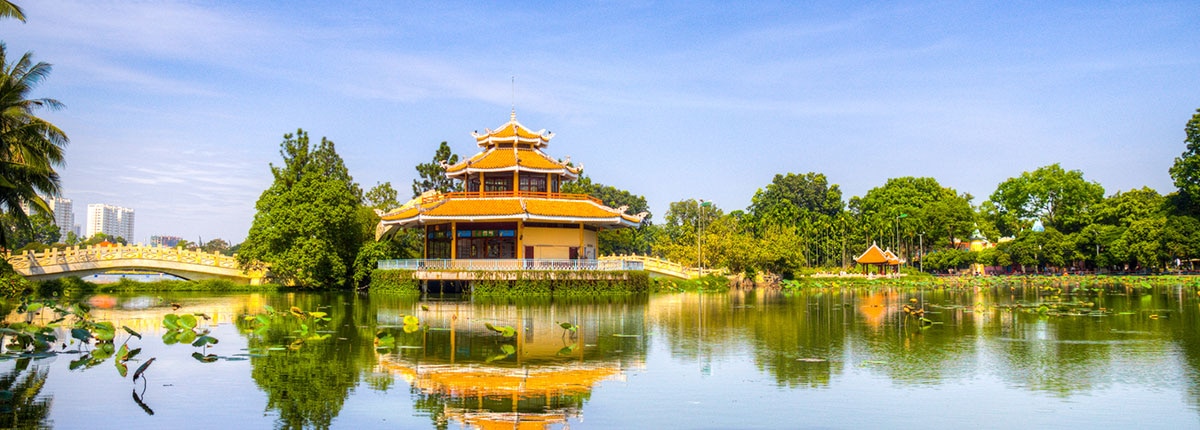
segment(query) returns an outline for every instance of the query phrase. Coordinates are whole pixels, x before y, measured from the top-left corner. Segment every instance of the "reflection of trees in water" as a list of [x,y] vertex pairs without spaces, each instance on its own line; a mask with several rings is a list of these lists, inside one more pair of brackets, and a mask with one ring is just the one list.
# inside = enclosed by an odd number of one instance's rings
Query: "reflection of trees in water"
[[30,368],[31,359],[23,358],[15,361],[14,368],[0,376],[0,390],[6,398],[0,399],[0,428],[23,429],[38,429],[47,428],[51,425],[47,421],[51,406],[51,399],[39,396],[48,376],[48,370],[35,366]]
[[[660,295],[651,298],[651,319],[656,330],[663,333],[674,357],[704,363],[712,357],[749,349],[759,369],[773,376],[779,386],[825,386],[848,366],[858,366],[902,384],[939,384],[987,373],[1012,386],[1066,395],[1093,390],[1100,384],[1122,383],[1147,386],[1173,385],[1171,373],[1160,370],[1171,365],[1175,351],[1181,350],[1189,367],[1187,383],[1200,404],[1200,335],[1195,298],[1160,290],[1116,289],[1102,295],[1069,295],[1032,288],[932,289],[874,288],[870,289],[810,289],[786,293],[763,291],[700,295],[696,294]],[[927,317],[942,324],[925,327],[900,310],[913,299],[926,305]],[[1035,310],[1041,302],[1084,303],[1072,305],[1076,315],[1041,315]],[[1081,316],[1088,311],[1104,308],[1107,316]],[[1172,339],[1181,344],[1178,348],[1168,344]]]
[[[905,383],[940,383],[949,378],[969,375],[975,367],[971,358],[975,353],[975,319],[963,318],[960,311],[933,306],[937,304],[957,303],[965,299],[944,290],[919,291],[915,289],[880,288],[868,290],[845,290],[842,302],[850,304],[856,309],[856,319],[850,327],[849,339],[852,354],[848,357],[852,365],[862,365],[885,374],[891,379]],[[934,326],[923,326],[917,317],[911,316],[901,310],[907,304],[919,309],[925,303],[926,317],[941,324]],[[886,310],[878,317],[871,316],[876,309]]]
[[[1063,301],[1093,303],[1088,309],[1105,309],[1111,315],[1100,317],[1076,316],[1046,316],[1030,310],[1030,306],[1048,298],[1039,298],[1027,292],[1017,292],[1010,299],[1023,305],[1023,309],[992,309],[985,312],[994,323],[986,325],[984,332],[989,340],[990,355],[997,358],[994,370],[999,378],[1012,385],[1065,397],[1078,392],[1090,391],[1115,383],[1126,382],[1147,387],[1171,383],[1175,375],[1165,375],[1161,368],[1171,365],[1173,349],[1169,343],[1169,331],[1163,326],[1177,326],[1193,311],[1161,319],[1153,319],[1149,316],[1171,305],[1154,292],[1133,290],[1128,296],[1124,293],[1069,297]],[[1196,325],[1190,325],[1187,331],[1194,332]]]
[[306,311],[324,310],[331,319],[324,327],[332,332],[328,339],[306,342],[298,348],[281,351],[265,351],[269,348],[290,345],[301,322],[294,318],[283,318],[274,323],[263,337],[251,336],[248,342],[250,350],[260,350],[265,356],[252,358],[251,376],[268,397],[267,409],[278,411],[278,428],[328,428],[341,409],[350,391],[357,385],[364,370],[372,368],[376,363],[374,346],[374,308],[364,300],[348,294],[289,294],[272,297],[268,303],[277,309],[288,309],[294,305]]
[[[1189,395],[1187,401],[1195,409],[1200,409],[1200,314],[1194,311],[1198,305],[1193,302],[1190,308],[1192,312],[1180,312],[1172,332],[1175,341],[1179,344],[1184,356],[1183,364],[1186,368],[1186,382]],[[1185,293],[1192,294],[1192,290],[1184,289]]]
[[841,372],[840,358],[845,337],[844,321],[848,318],[839,297],[833,294],[808,292],[785,295],[776,291],[751,290],[717,294],[690,293],[656,296],[651,299],[651,318],[657,329],[665,334],[673,356],[696,361],[706,367],[714,355],[727,355],[749,344],[757,366],[772,375],[780,386],[827,386],[832,374]]
[[835,293],[820,291],[803,294],[783,296],[778,293],[762,291],[757,294],[769,296],[753,307],[734,308],[735,314],[744,319],[755,346],[753,352],[757,366],[773,375],[779,386],[795,387],[799,386],[816,387],[828,386],[832,375],[843,370],[842,358],[845,338],[845,321],[850,318],[846,313],[851,311],[842,305],[843,297]]

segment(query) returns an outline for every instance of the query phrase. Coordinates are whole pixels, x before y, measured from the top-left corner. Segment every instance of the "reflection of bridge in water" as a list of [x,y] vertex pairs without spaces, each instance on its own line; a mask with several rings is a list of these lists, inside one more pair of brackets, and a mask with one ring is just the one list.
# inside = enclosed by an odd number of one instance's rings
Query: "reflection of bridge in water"
[[190,280],[221,279],[242,283],[260,284],[266,270],[258,269],[242,270],[235,257],[212,253],[154,246],[130,245],[115,246],[94,246],[83,248],[48,249],[42,252],[28,252],[7,257],[8,262],[17,272],[31,280],[46,280],[69,276],[81,277],[121,270],[143,270],[164,273]]

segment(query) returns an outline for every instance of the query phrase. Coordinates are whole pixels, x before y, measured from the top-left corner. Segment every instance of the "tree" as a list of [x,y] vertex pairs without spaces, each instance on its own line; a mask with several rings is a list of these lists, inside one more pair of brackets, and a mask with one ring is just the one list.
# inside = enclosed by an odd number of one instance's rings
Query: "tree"
[[1183,193],[1191,197],[1195,202],[1200,196],[1200,109],[1199,108],[1185,126],[1185,138],[1186,150],[1175,161],[1169,172],[1174,181],[1175,186]]
[[[996,217],[1012,216],[1021,220],[1040,219],[1046,227],[1052,227],[1065,233],[1073,233],[1079,231],[1086,223],[1086,217],[1090,206],[1102,200],[1104,196],[1104,188],[1097,183],[1084,180],[1082,172],[1077,170],[1065,171],[1058,163],[1039,168],[1031,172],[1023,172],[1020,177],[1008,179],[1000,184],[990,198],[997,210]],[[1001,234],[1012,235],[1016,233],[1011,226],[998,222],[996,227],[1002,227]]]
[[1092,208],[1089,215],[1090,224],[1120,225],[1127,226],[1138,220],[1165,215],[1165,209],[1166,199],[1156,191],[1147,187],[1139,189],[1134,189],[1127,192],[1118,192],[1095,204]]
[[445,176],[441,163],[452,165],[458,163],[459,157],[452,152],[447,142],[443,141],[435,153],[432,162],[417,164],[416,169],[420,179],[414,179],[412,187],[413,198],[419,197],[425,191],[434,190],[443,193],[457,191],[461,191],[462,184]]
[[[26,53],[11,64],[7,58],[6,45],[0,43],[0,106],[0,210],[12,216],[13,223],[19,228],[31,228],[28,215],[22,207],[24,202],[36,212],[46,214],[53,213],[42,196],[55,196],[59,194],[60,182],[55,168],[64,164],[63,148],[70,142],[65,133],[55,125],[35,115],[39,109],[57,110],[64,106],[59,101],[49,98],[30,99],[29,95],[51,71],[51,66],[43,62],[33,63],[31,53]],[[0,243],[7,243],[7,228],[0,228]]]
[[26,23],[26,18],[22,9],[10,0],[0,0],[0,18],[13,18]]
[[220,238],[216,238],[206,242],[199,247],[202,251],[211,253],[214,252],[219,252],[223,254],[226,254],[230,248],[230,244],[225,240]]
[[45,214],[37,213],[29,217],[30,228],[17,228],[12,214],[3,214],[3,225],[9,230],[7,248],[16,250],[23,248],[30,244],[50,245],[58,242],[61,236],[60,229],[54,222],[53,218]]
[[367,192],[364,196],[366,205],[371,208],[385,211],[399,207],[398,197],[398,193],[388,181],[382,183],[378,183]]
[[842,194],[837,184],[829,185],[824,174],[811,172],[802,175],[791,173],[784,175],[776,174],[765,190],[759,189],[752,198],[752,202],[749,211],[754,214],[764,214],[786,201],[800,210],[832,216],[836,215],[843,210]]
[[926,177],[901,177],[889,179],[883,186],[871,189],[861,198],[852,198],[850,204],[851,210],[860,220],[859,225],[872,229],[867,236],[872,239],[881,238],[883,243],[899,252],[901,248],[909,249],[908,256],[913,254],[911,249],[917,245],[904,246],[895,242],[894,235],[899,234],[901,241],[906,244],[919,233],[926,232],[925,245],[931,249],[953,246],[954,239],[967,236],[973,229],[974,212],[970,204],[971,196],[940,185],[935,179]]
[[357,252],[366,240],[359,211],[363,194],[347,170],[332,141],[322,137],[320,144],[311,145],[307,133],[301,129],[294,134],[285,134],[280,153],[285,163],[281,166],[270,165],[275,182],[262,193],[256,204],[257,211],[248,235],[240,250],[239,259],[244,266],[256,261],[268,263],[271,276],[282,283],[306,287],[326,287],[349,286],[352,279],[351,269]]
[[562,183],[561,192],[568,193],[587,194],[600,200],[604,204],[610,207],[617,208],[626,207],[625,212],[629,214],[646,213],[640,226],[633,228],[625,228],[600,231],[598,235],[598,252],[602,255],[627,254],[646,254],[651,246],[647,229],[650,224],[651,215],[645,197],[615,187],[593,182],[589,177],[583,176],[574,181]]

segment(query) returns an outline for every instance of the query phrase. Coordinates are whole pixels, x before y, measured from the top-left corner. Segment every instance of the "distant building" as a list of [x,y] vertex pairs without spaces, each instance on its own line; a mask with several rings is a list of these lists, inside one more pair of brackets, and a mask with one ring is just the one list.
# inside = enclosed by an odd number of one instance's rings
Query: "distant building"
[[72,201],[69,199],[58,197],[47,199],[47,202],[54,213],[54,218],[55,224],[60,228],[60,241],[65,240],[68,232],[74,231],[75,221],[73,210]]
[[[60,228],[60,240],[65,240],[67,233],[73,231],[74,224],[74,215],[72,207],[72,200],[59,197],[43,197],[49,207],[53,213],[54,224]],[[27,214],[32,216],[34,212],[28,202],[22,201],[20,205],[23,211]]]
[[86,237],[93,237],[99,232],[115,238],[120,237],[129,242],[134,242],[134,209],[127,208],[105,204],[89,204],[87,214]]
[[183,238],[176,236],[167,236],[153,235],[150,239],[150,245],[153,246],[172,247],[176,247]]

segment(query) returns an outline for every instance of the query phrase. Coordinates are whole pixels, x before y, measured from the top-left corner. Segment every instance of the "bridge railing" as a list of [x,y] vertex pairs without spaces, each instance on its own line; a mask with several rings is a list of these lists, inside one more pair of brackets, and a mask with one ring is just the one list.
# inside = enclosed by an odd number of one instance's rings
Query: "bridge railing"
[[603,256],[598,258],[603,261],[638,261],[642,263],[645,270],[661,273],[687,279],[694,279],[703,276],[713,274],[725,274],[725,269],[700,269],[656,257],[637,255],[616,255],[614,256]]
[[66,265],[77,263],[97,262],[107,260],[138,259],[185,263],[229,269],[235,269],[239,267],[236,257],[223,255],[218,252],[212,253],[157,246],[140,245],[99,246],[56,248],[50,248],[40,252],[25,251],[24,253],[7,255],[6,259],[15,269],[19,270],[37,266]]
[[643,263],[635,261],[570,259],[409,259],[381,260],[376,264],[379,269],[390,270],[407,270],[456,271],[609,271],[644,270]]

